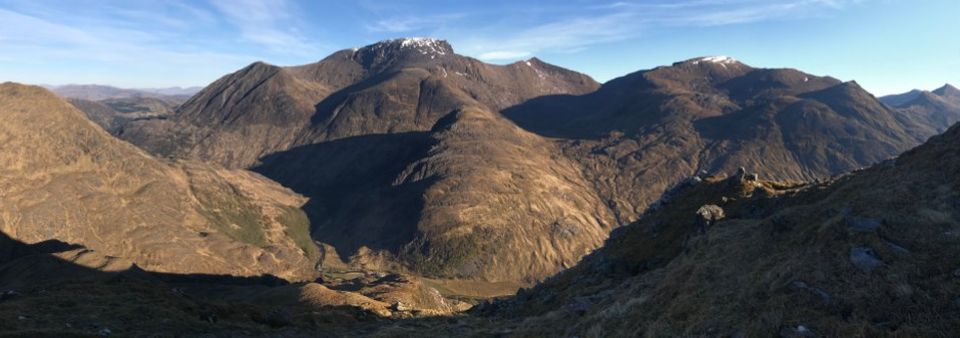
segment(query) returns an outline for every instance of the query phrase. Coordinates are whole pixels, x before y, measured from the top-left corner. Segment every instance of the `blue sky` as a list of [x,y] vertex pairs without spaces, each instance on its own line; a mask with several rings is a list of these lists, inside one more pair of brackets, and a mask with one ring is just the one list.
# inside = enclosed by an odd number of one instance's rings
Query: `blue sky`
[[0,81],[53,84],[94,83],[128,87],[202,86],[257,59],[284,66],[314,62],[337,50],[404,36],[426,36],[448,39],[458,53],[500,64],[536,56],[546,61],[589,74],[599,81],[697,56],[727,54],[755,67],[789,67],[857,82],[877,95],[901,92],[914,88],[933,89],[947,82],[960,86],[960,0],[740,0],[532,1],[378,1],[208,0],[124,1],[50,0],[14,1],[0,0]]

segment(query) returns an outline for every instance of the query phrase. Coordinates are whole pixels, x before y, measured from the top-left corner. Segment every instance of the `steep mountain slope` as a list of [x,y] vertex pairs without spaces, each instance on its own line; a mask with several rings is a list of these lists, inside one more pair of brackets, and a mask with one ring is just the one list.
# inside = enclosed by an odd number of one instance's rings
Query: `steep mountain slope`
[[740,166],[766,173],[777,179],[807,180],[855,169],[898,154],[926,138],[908,132],[912,127],[854,82],[843,83],[830,77],[819,77],[791,69],[756,69],[728,57],[705,57],[634,73],[605,83],[597,92],[579,96],[546,96],[509,109],[503,113],[523,127],[542,135],[557,138],[570,158],[580,161],[590,181],[595,183],[602,197],[613,205],[621,222],[632,221],[665,190],[682,179],[700,171],[731,171]]
[[[960,126],[956,126],[894,160],[822,184],[786,185],[739,175],[724,180],[711,177],[677,190],[670,203],[612,236],[603,249],[585,259],[580,265],[511,300],[486,308],[507,323],[503,330],[518,336],[767,336],[796,337],[833,336],[939,336],[960,330],[960,286],[955,258],[960,252]],[[704,223],[698,213],[707,205],[715,205],[723,210],[719,221]],[[519,316],[531,316],[522,320],[511,320]]]
[[915,90],[904,94],[882,97],[881,101],[897,110],[902,120],[908,121],[915,125],[918,132],[928,136],[934,134],[943,132],[947,127],[960,120],[960,90],[947,84],[933,91],[925,91]]
[[[496,111],[541,95],[567,93],[579,94],[594,90],[598,84],[587,76],[547,64],[535,59],[504,66],[491,65],[456,54],[446,41],[431,39],[398,39],[384,41],[361,48],[339,51],[316,63],[292,67],[278,67],[259,62],[217,80],[183,105],[171,121],[160,121],[126,132],[120,136],[154,153],[181,158],[200,158],[236,168],[252,166],[261,157],[298,146],[352,136],[429,130],[437,120],[461,106],[472,105]],[[169,135],[178,135],[177,141],[169,141]]]
[[608,209],[595,195],[575,164],[561,156],[556,145],[520,129],[498,115],[478,108],[466,108],[452,113],[440,120],[432,131],[347,138],[303,147],[268,157],[255,170],[310,197],[307,209],[312,219],[324,221],[315,224],[314,237],[335,247],[337,254],[375,269],[389,268],[391,262],[429,276],[505,281],[533,282],[576,263],[580,257],[599,245],[614,224]]
[[317,253],[308,236],[308,221],[298,208],[304,201],[302,197],[254,173],[221,169],[190,162],[166,163],[151,157],[135,147],[112,137],[85,118],[81,112],[42,88],[5,83],[0,86],[0,164],[0,230],[17,240],[30,244],[52,239],[82,245],[106,256],[133,261],[145,269],[164,272],[246,275],[272,274],[295,279],[311,277]]

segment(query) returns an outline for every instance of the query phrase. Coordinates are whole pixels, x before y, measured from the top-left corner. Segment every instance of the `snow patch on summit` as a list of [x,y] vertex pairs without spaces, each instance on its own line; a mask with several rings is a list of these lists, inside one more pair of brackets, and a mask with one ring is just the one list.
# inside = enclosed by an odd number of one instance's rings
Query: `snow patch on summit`
[[415,37],[413,38],[407,38],[391,40],[389,41],[393,43],[399,43],[401,49],[414,49],[425,55],[446,55],[447,51],[446,42],[443,40],[431,38],[419,37]]
[[403,38],[383,40],[371,45],[365,47],[361,47],[360,50],[382,51],[389,50],[409,51],[427,56],[432,59],[454,53],[451,47],[445,40],[422,37],[417,37],[413,38]]
[[698,64],[701,62],[713,63],[718,64],[728,64],[737,63],[738,61],[732,57],[726,56],[706,56],[689,60],[690,63],[694,64]]

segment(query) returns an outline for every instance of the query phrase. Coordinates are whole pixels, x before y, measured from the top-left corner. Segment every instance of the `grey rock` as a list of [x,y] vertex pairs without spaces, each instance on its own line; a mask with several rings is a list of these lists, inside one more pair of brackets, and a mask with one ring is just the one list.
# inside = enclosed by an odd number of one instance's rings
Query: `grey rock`
[[696,224],[699,230],[702,234],[705,230],[714,224],[716,222],[726,217],[722,208],[716,205],[702,205],[696,212]]
[[799,291],[807,292],[819,298],[825,302],[829,302],[832,298],[832,297],[829,293],[822,289],[817,287],[813,287],[802,281],[798,280],[791,283],[790,288],[794,290]]
[[859,217],[849,215],[845,217],[845,220],[850,229],[859,232],[874,232],[883,224],[883,220],[879,218]]
[[883,265],[884,263],[876,257],[872,249],[865,247],[855,247],[850,250],[849,258],[852,264],[862,271],[869,272]]
[[0,302],[1,302],[13,299],[22,295],[18,292],[14,290],[7,290],[0,293]]
[[734,176],[735,177],[742,180],[746,174],[746,169],[743,167],[739,167],[736,172]]
[[579,316],[584,316],[590,309],[592,305],[588,300],[579,298],[575,298],[566,303],[563,308],[568,311],[576,314]]
[[398,301],[391,306],[391,310],[397,312],[410,311],[411,309],[410,307]]
[[899,254],[909,254],[910,252],[909,250],[903,247],[891,242],[887,241],[885,241],[885,243],[889,249]]
[[780,337],[786,338],[805,337],[817,337],[816,333],[811,330],[803,325],[799,325],[796,327],[784,327],[779,331]]
[[218,319],[215,313],[209,311],[205,311],[200,314],[199,319],[202,321],[204,321],[209,323],[214,324],[218,321]]
[[104,328],[98,332],[98,335],[106,337],[106,336],[110,336],[112,335],[112,331],[108,328]]

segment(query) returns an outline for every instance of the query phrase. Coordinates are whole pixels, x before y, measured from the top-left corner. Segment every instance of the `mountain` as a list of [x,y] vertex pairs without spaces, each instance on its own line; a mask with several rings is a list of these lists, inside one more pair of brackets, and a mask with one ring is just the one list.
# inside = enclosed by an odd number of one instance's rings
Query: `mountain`
[[921,133],[930,135],[944,132],[947,127],[960,120],[960,90],[948,84],[932,91],[913,90],[907,93],[882,97],[881,101],[899,112],[903,120],[911,122]]
[[[320,143],[269,156],[254,170],[296,189],[311,199],[305,207],[314,223],[314,239],[333,246],[339,255],[364,264],[366,269],[389,270],[396,261],[421,274],[434,277],[476,279],[499,282],[520,281],[528,285],[565,267],[573,266],[579,258],[598,246],[614,224],[609,210],[595,195],[575,164],[562,156],[554,144],[519,128],[497,114],[473,106],[447,114],[430,131],[355,137]],[[385,252],[387,261],[379,264]]]
[[[364,47],[339,51],[313,64],[291,67],[280,67],[258,62],[217,80],[181,106],[172,120],[143,126],[120,136],[156,154],[181,158],[199,158],[235,168],[251,167],[263,156],[303,145],[361,135],[427,131],[442,117],[462,106],[477,106],[493,112],[538,96],[565,93],[579,94],[594,90],[598,84],[585,75],[550,65],[535,59],[504,66],[493,65],[455,54],[451,46],[444,40],[420,38],[388,40]],[[178,135],[174,141],[168,140],[171,134]]]
[[118,136],[164,157],[199,159],[236,168],[251,168],[310,198],[305,210],[313,224],[313,237],[326,245],[323,251],[327,270],[349,262],[343,269],[400,270],[441,278],[457,278],[528,285],[573,264],[600,243],[615,223],[577,167],[560,153],[559,148],[538,136],[523,131],[496,112],[537,96],[561,93],[583,94],[598,87],[589,77],[533,59],[504,66],[492,65],[455,54],[447,41],[429,39],[398,39],[338,52],[314,64],[292,67],[278,67],[259,62],[219,79],[179,107],[169,119],[136,121],[124,127]]
[[129,97],[125,98],[111,98],[98,101],[71,98],[66,100],[86,114],[88,118],[113,135],[122,133],[127,125],[139,120],[152,119],[165,119],[172,115],[175,108],[184,101],[174,97],[164,97],[160,98],[148,97]]
[[562,95],[537,98],[504,111],[505,115],[527,130],[556,139],[568,157],[580,162],[588,179],[595,184],[601,198],[613,207],[622,224],[635,220],[670,187],[699,172],[729,172],[739,167],[763,172],[778,180],[811,180],[855,169],[884,160],[920,143],[927,135],[911,135],[912,125],[897,118],[897,114],[855,83],[808,74],[792,69],[756,69],[729,57],[703,57],[630,74],[607,82],[596,91],[585,95]]
[[914,100],[921,95],[924,91],[916,89],[907,92],[899,94],[895,94],[879,97],[880,101],[885,104],[892,107],[897,107]]
[[599,86],[586,76],[532,59],[500,67],[457,55],[446,41],[430,39],[398,39],[338,52],[316,63],[288,68],[258,62],[219,79],[182,105],[170,119],[138,121],[124,128],[119,136],[153,153],[172,158],[199,159],[237,168],[251,168],[311,199],[304,208],[312,224],[312,237],[323,244],[324,268],[408,271],[431,277],[530,284],[571,265],[601,242],[607,231],[638,219],[667,189],[694,173],[730,171],[742,166],[780,179],[805,180],[825,177],[882,161],[920,143],[929,135],[854,83],[788,69],[757,69],[727,57],[704,57],[630,74]]
[[[483,307],[499,330],[518,336],[753,336],[806,337],[829,336],[935,336],[960,330],[960,287],[956,262],[947,258],[960,254],[960,160],[960,125],[891,161],[823,182],[803,184],[758,180],[753,176],[701,177],[675,191],[671,202],[636,223],[617,231],[602,249],[584,259],[580,265],[553,278],[534,289],[520,292],[514,299]],[[702,216],[707,206],[720,210],[708,219]]]
[[191,96],[202,90],[204,87],[195,86],[191,87],[178,87],[156,88],[140,88],[136,90],[152,93],[159,94],[164,96],[187,97]]
[[45,89],[4,82],[0,87],[0,140],[4,145],[0,152],[0,230],[14,239],[29,244],[50,240],[57,240],[86,247],[109,259],[134,261],[141,268],[159,272],[223,274],[236,276],[270,274],[297,280],[312,278],[318,251],[309,238],[308,221],[299,207],[305,202],[302,197],[254,173],[237,170],[226,170],[200,163],[181,161],[175,163],[158,160],[129,144],[114,138],[85,118],[83,113]]
[[103,85],[88,84],[82,85],[73,85],[47,86],[43,86],[64,98],[98,101],[108,99],[137,98],[143,97],[180,99],[189,97],[197,92],[202,88],[198,87],[180,88],[182,87],[159,88],[127,89]]

